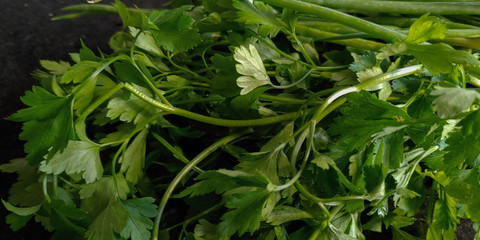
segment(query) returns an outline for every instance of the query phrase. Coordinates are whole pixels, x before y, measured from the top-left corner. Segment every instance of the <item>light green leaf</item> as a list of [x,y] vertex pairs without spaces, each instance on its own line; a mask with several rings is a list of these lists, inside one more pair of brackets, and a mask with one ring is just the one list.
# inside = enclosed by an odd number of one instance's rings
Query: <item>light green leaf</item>
[[63,75],[60,80],[61,83],[80,83],[82,82],[89,77],[100,67],[102,63],[101,62],[87,61],[82,61],[68,69]]
[[56,153],[49,161],[42,161],[41,165],[39,169],[48,174],[55,174],[57,175],[63,172],[70,174],[84,173],[81,175],[87,183],[91,183],[101,178],[103,171],[103,166],[100,159],[100,145],[87,142],[70,140],[66,148],[61,152]]
[[79,117],[83,112],[90,104],[93,98],[95,91],[95,90],[97,83],[98,76],[94,76],[94,77],[89,78],[85,81],[75,88],[74,103],[74,108],[76,111],[76,113]]
[[413,44],[418,44],[422,43],[431,39],[441,39],[445,38],[445,35],[447,31],[447,24],[443,21],[437,17],[433,16],[429,16],[429,13],[422,16],[413,23],[410,28],[407,38],[405,42]]
[[248,50],[245,46],[241,46],[235,49],[234,58],[239,64],[236,64],[236,69],[239,74],[244,75],[237,78],[237,84],[241,89],[241,95],[245,95],[254,89],[260,86],[267,85],[271,84],[269,77],[266,72],[263,62],[257,50],[253,45],[249,45]]
[[57,75],[61,75],[63,74],[71,67],[70,63],[63,61],[56,61],[44,60],[40,60],[40,65],[47,70],[52,74]]
[[457,214],[457,205],[453,198],[445,194],[440,199],[436,200],[433,214],[433,218],[432,222],[429,226],[427,233],[426,239],[430,240],[443,239],[447,239],[451,240],[456,239],[455,232],[456,226],[458,222],[456,214]]
[[125,152],[119,159],[119,163],[121,163],[121,171],[126,173],[125,174],[126,179],[134,184],[136,184],[139,178],[143,175],[143,171],[145,166],[146,140],[148,133],[148,129],[143,129],[135,138],[132,142],[127,148]]
[[31,215],[35,213],[40,209],[41,205],[41,204],[35,206],[29,207],[16,207],[7,202],[2,199],[3,200],[1,200],[6,209],[20,216],[26,216]]
[[273,8],[265,3],[256,1],[253,3],[250,1],[233,1],[233,6],[238,10],[237,15],[237,21],[242,22],[246,24],[258,24],[265,25],[268,30],[268,35],[275,36],[282,28],[287,26],[277,19],[277,11]]
[[[140,126],[147,124],[149,119],[154,115],[162,111],[154,107],[132,94],[127,100],[121,97],[117,97],[110,100],[107,106],[108,110],[107,113],[107,117],[111,119],[119,118],[119,120],[127,122],[133,122],[135,125]],[[138,89],[148,96],[151,96],[150,92],[147,90],[136,85],[136,89]]]
[[95,219],[90,226],[88,230],[85,235],[86,238],[93,240],[112,240],[116,239],[114,233],[120,234],[124,229],[127,225],[127,222],[129,218],[129,213],[123,206],[120,202],[115,200],[111,200],[106,207]]
[[133,38],[134,37],[138,36],[137,37],[135,41],[135,46],[136,46],[157,57],[165,57],[164,53],[163,52],[158,46],[151,32],[147,31],[144,31],[140,33],[139,29],[133,27],[129,27],[130,32]]
[[434,109],[438,114],[440,118],[447,118],[452,116],[469,108],[473,104],[476,99],[480,99],[480,93],[474,90],[465,89],[461,88],[455,88],[439,87],[437,85],[430,95],[437,96],[434,101],[433,99]]

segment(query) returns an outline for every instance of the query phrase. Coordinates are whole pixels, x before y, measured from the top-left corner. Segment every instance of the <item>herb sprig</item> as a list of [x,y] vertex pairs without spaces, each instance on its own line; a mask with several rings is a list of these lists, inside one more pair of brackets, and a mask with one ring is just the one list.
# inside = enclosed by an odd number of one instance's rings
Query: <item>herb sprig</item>
[[[478,168],[480,156],[480,113],[478,109],[480,77],[478,3],[461,1],[426,2],[392,1],[318,1],[275,0],[245,1],[204,0],[188,6],[173,0],[170,9],[153,10],[131,9],[118,0],[112,5],[74,5],[64,10],[74,12],[55,19],[71,18],[93,14],[119,14],[124,28],[110,39],[111,53],[94,52],[83,43],[79,52],[71,54],[71,63],[41,60],[42,68],[32,75],[41,82],[21,98],[27,107],[11,115],[8,119],[24,123],[20,139],[25,141],[26,158],[13,160],[0,166],[1,171],[19,173],[18,182],[12,186],[8,201],[1,200],[10,213],[6,220],[13,230],[21,229],[33,218],[53,234],[54,239],[254,239],[365,239],[369,232],[391,231],[394,239],[454,239],[456,226],[461,218],[469,219],[477,225],[480,221]],[[426,208],[425,221],[420,221],[421,208]]]

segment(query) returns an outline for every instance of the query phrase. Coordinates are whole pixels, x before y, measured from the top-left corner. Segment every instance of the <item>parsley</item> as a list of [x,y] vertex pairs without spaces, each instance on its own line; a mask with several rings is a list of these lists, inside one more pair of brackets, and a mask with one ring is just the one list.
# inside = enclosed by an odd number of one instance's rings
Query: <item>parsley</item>
[[[386,232],[395,239],[453,239],[461,218],[471,219],[477,226],[480,221],[480,186],[479,181],[480,151],[479,68],[478,22],[473,11],[480,5],[461,1],[427,2],[401,1],[394,2],[339,0],[335,1],[247,0],[222,1],[218,0],[189,1],[174,0],[166,10],[130,8],[118,0],[111,6],[95,4],[70,6],[66,11],[79,11],[65,17],[117,12],[124,26],[108,41],[113,51],[95,52],[82,43],[78,53],[70,53],[71,61],[40,60],[41,68],[32,75],[40,81],[20,99],[27,106],[7,118],[24,124],[19,139],[25,141],[26,159],[15,159],[0,166],[2,172],[19,174],[2,204],[7,210],[6,223],[15,231],[36,220],[52,233],[55,239],[299,239],[364,239],[369,231]],[[419,219],[425,219],[427,224],[415,226]]]

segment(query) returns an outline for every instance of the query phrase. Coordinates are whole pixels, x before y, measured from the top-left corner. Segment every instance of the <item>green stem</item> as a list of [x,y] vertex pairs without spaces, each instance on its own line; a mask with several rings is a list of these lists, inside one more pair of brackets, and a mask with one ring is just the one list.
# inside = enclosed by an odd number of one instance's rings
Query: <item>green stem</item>
[[276,116],[257,119],[245,120],[236,120],[216,118],[203,115],[192,112],[182,109],[167,105],[153,99],[147,96],[128,83],[124,83],[123,86],[129,91],[147,103],[151,105],[169,113],[184,117],[201,122],[209,124],[218,126],[231,127],[244,127],[261,126],[268,125],[281,122],[295,119],[298,113],[294,112]]
[[316,66],[315,62],[312,59],[305,48],[303,44],[298,37],[295,32],[295,30],[294,28],[292,33],[289,34],[294,38],[294,39],[298,45],[300,49],[300,51],[309,64],[313,65],[311,66]]
[[141,68],[139,67],[134,58],[134,51],[136,46],[136,42],[138,38],[143,31],[141,29],[136,35],[134,38],[133,43],[130,49],[130,57],[129,59],[131,63],[135,68],[141,75],[143,79],[159,99],[164,103],[171,106],[169,102],[163,95],[157,87],[153,84],[154,80],[145,75]]
[[171,195],[176,187],[185,176],[198,164],[204,159],[218,149],[232,141],[249,133],[253,130],[249,129],[244,129],[244,130],[227,136],[219,140],[211,145],[200,153],[181,170],[172,181],[167,189],[164,194],[159,205],[158,214],[155,220],[152,237],[152,240],[158,240],[158,236],[160,223],[163,212],[168,201]]
[[225,205],[222,203],[218,203],[220,204],[217,204],[204,211],[203,211],[196,215],[184,221],[167,228],[165,230],[169,231],[180,226],[184,225],[196,220],[209,213],[220,208]]
[[105,94],[99,98],[93,103],[87,107],[87,109],[83,112],[79,118],[80,119],[86,119],[86,117],[102,104],[109,99],[116,93],[123,88],[123,84],[121,83],[119,84],[118,84],[113,88]]
[[350,200],[364,200],[368,199],[368,196],[364,195],[354,196],[344,196],[328,198],[319,198],[310,193],[303,185],[301,185],[299,181],[296,181],[294,185],[299,192],[307,198],[313,202],[318,203],[328,203],[332,205],[337,205],[341,203],[342,202]]
[[128,141],[124,141],[123,143],[117,151],[112,160],[111,167],[112,168],[111,170],[114,184],[115,190],[115,198],[118,198],[119,196],[119,191],[118,184],[116,176],[116,172],[115,170],[117,161],[121,153],[123,153],[126,148],[128,144]]
[[55,200],[58,196],[58,175],[55,175],[54,173],[53,178],[53,193]]
[[434,179],[432,185],[433,186],[431,186],[427,204],[426,222],[429,224],[431,224],[432,220],[434,207],[435,197],[437,183]]
[[305,66],[312,68],[317,67],[314,65],[312,65],[308,63],[306,63],[300,60],[295,58],[276,47],[274,44],[266,40],[253,31],[251,30],[247,30],[248,32],[252,34],[260,41],[266,45],[270,48],[278,53],[282,56],[292,61],[297,62]]
[[44,198],[47,202],[48,203],[50,204],[51,203],[51,199],[48,193],[48,189],[47,182],[48,184],[47,178],[47,174],[43,174],[42,185],[42,187]]
[[420,1],[416,2],[394,1],[378,1],[364,0],[360,1],[356,0],[303,0],[303,1],[327,7],[344,9],[349,10],[384,13],[397,14],[424,14],[428,12],[439,15],[475,15],[479,14],[480,3],[476,2],[475,3],[471,2],[422,2]]
[[[101,4],[79,4],[75,5],[69,6],[62,8],[62,11],[77,12],[80,13],[74,13],[56,17],[53,17],[52,20],[56,20],[69,19],[90,15],[100,15],[113,14],[118,15],[118,11],[115,7],[111,5]],[[130,8],[126,8],[130,13],[134,13],[138,12],[138,9]],[[147,15],[152,11],[147,9],[139,9]]]
[[320,17],[320,18],[343,24],[347,26],[377,37],[384,40],[388,42],[396,42],[404,40],[406,37],[406,35],[397,32],[389,28],[373,23],[351,15],[335,10],[321,6],[309,3],[292,0],[260,0],[263,2],[276,6],[289,9],[298,11],[301,13],[308,14]]
[[276,85],[272,86],[276,89],[287,89],[296,85],[302,82],[309,76],[312,71],[312,69],[311,69],[304,74],[304,76],[298,80],[292,83],[287,85],[283,85],[279,86]]
[[[188,164],[190,161],[179,151],[174,147],[166,140],[158,134],[156,132],[152,132],[153,137],[156,139],[173,154],[175,158],[179,159],[181,161],[186,164]],[[204,171],[198,167],[195,166],[193,169],[198,173],[203,173]]]
[[422,70],[423,66],[421,65],[413,65],[382,74],[378,76],[374,77],[369,80],[360,83],[354,86],[348,87],[340,90],[330,95],[320,107],[312,119],[319,123],[319,117],[321,120],[322,113],[328,106],[337,99],[349,93],[354,92],[358,92],[372,87],[382,83],[402,77],[413,74]]
[[210,79],[207,78],[202,76],[191,70],[185,67],[179,65],[174,62],[173,60],[170,52],[167,52],[167,58],[172,65],[176,67],[176,68],[185,72],[189,74],[202,81],[207,83],[211,82]]
[[378,42],[370,40],[360,38],[354,39],[347,39],[337,40],[333,39],[329,40],[324,40],[326,39],[335,37],[339,35],[335,33],[329,32],[320,28],[317,28],[309,26],[297,25],[296,29],[298,33],[304,36],[313,38],[315,42],[316,41],[324,41],[334,43],[340,45],[348,46],[363,50],[368,50],[377,51],[386,45],[385,44]]

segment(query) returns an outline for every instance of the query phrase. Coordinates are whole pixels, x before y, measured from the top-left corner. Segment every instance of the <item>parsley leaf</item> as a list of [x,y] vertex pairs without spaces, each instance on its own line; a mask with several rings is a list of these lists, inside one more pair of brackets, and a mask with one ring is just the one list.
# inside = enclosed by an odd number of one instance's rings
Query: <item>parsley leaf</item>
[[293,123],[289,123],[277,134],[266,143],[259,151],[261,152],[249,153],[239,158],[240,163],[236,166],[240,169],[246,172],[254,173],[259,171],[267,177],[272,183],[278,184],[280,180],[279,177],[288,177],[293,171],[287,156],[283,150],[286,145],[291,142],[291,139],[293,135],[294,125]]
[[439,17],[431,16],[427,13],[422,16],[413,23],[410,28],[407,38],[405,42],[413,44],[418,44],[422,43],[431,39],[443,39],[447,30],[447,24],[439,19]]
[[60,97],[53,95],[40,87],[34,86],[32,91],[27,91],[25,96],[20,99],[31,108],[22,109],[8,117],[9,120],[24,122],[23,131],[20,135],[20,140],[26,140],[25,149],[28,161],[33,164],[41,162],[44,157],[50,150],[49,157],[58,151],[63,150],[66,146],[73,133],[71,107],[72,101],[72,97]]
[[282,224],[288,222],[296,220],[309,219],[313,218],[312,214],[298,208],[293,207],[284,205],[280,205],[282,206],[275,207],[272,211],[268,216],[267,218],[267,222],[277,226]]
[[352,106],[342,108],[343,116],[336,118],[335,122],[329,129],[330,133],[336,135],[341,135],[339,144],[348,152],[360,147],[376,133],[380,132],[387,127],[399,127],[405,125],[404,121],[410,119],[410,118],[404,110],[384,101],[379,100],[366,91],[362,91],[361,93],[351,93],[346,97]]
[[221,194],[231,189],[242,187],[253,187],[266,188],[269,183],[268,179],[264,176],[260,174],[256,174],[256,175],[243,172],[244,171],[235,171],[223,169],[221,169],[214,171],[207,171],[199,175],[195,180],[199,181],[186,189],[175,197],[181,197],[189,195],[192,197],[194,196],[208,194],[206,193],[214,192],[217,194]]
[[442,73],[446,74],[452,72],[454,68],[454,64],[461,64],[480,65],[480,62],[471,54],[465,51],[460,50],[456,50],[452,47],[444,43],[435,43],[437,44],[425,45],[417,45],[409,44],[407,47],[407,52],[411,54],[417,58],[427,69],[431,74],[436,75]]
[[447,138],[446,142],[448,145],[445,149],[446,153],[444,157],[447,164],[453,166],[457,166],[464,162],[471,166],[477,166],[480,164],[479,160],[480,154],[480,110],[476,110],[470,114],[465,118],[457,124],[462,127],[461,132],[457,131],[450,134],[449,138]]
[[[111,119],[119,118],[119,120],[127,122],[133,122],[135,125],[140,126],[147,123],[147,120],[158,112],[162,111],[158,109],[145,102],[134,95],[129,95],[128,100],[122,97],[118,97],[114,98],[109,101],[107,106],[108,110],[107,113],[107,117]],[[142,92],[150,96],[149,91],[145,89],[141,88],[137,86],[136,89],[142,89]]]
[[43,193],[41,184],[38,180],[41,174],[38,171],[37,166],[31,165],[29,163],[26,159],[22,158],[17,158],[19,159],[14,159],[7,163],[0,165],[0,171],[8,173],[17,173],[18,175],[17,181],[11,187],[9,191],[9,196],[8,201],[13,204],[24,207],[26,206],[30,207],[35,206],[43,202]]
[[[278,21],[276,16],[277,12],[274,8],[261,2],[239,1],[233,1],[233,5],[237,10],[237,21],[242,22],[246,24],[259,24],[264,25],[263,29],[268,29],[267,33],[274,37],[285,25]],[[261,35],[267,35],[266,33]]]
[[245,46],[236,47],[234,57],[239,64],[236,65],[236,69],[239,74],[244,75],[237,78],[237,85],[242,89],[240,93],[241,95],[245,95],[256,88],[260,86],[267,85],[271,85],[270,79],[266,72],[263,62],[257,50],[253,45],[249,45],[248,50]]
[[446,118],[451,117],[458,113],[467,109],[473,104],[476,99],[480,99],[480,95],[477,91],[473,90],[458,88],[437,87],[429,94],[437,97],[433,101],[434,109],[438,114],[440,118]]
[[130,199],[121,202],[126,211],[129,213],[129,217],[127,221],[126,226],[120,234],[123,238],[135,240],[150,239],[150,231],[153,227],[153,223],[151,219],[157,215],[157,206],[153,204],[155,199],[148,197],[144,198]]
[[129,218],[129,213],[123,206],[120,202],[112,199],[108,204],[104,210],[97,216],[90,226],[88,230],[85,235],[86,238],[94,240],[112,240],[116,239],[114,233],[120,234],[124,229],[127,225],[127,222]]
[[76,64],[67,70],[62,76],[60,80],[61,83],[80,83],[87,79],[88,78],[100,67],[102,63],[101,62],[87,61],[83,61],[81,62]]
[[235,193],[228,197],[226,201],[225,206],[231,210],[226,213],[221,217],[222,221],[218,226],[219,235],[224,236],[230,236],[237,232],[240,236],[247,232],[253,233],[255,231],[260,227],[260,222],[263,208],[271,193],[269,190],[257,190],[256,191],[252,191],[240,193]]
[[135,184],[137,183],[139,178],[143,175],[143,172],[145,165],[146,139],[148,134],[148,130],[144,129],[139,133],[128,147],[123,155],[119,159],[119,163],[121,163],[121,171],[125,173],[126,180],[127,180]]
[[111,200],[117,196],[121,199],[126,199],[129,190],[128,184],[125,179],[121,174],[116,174],[115,179],[111,176],[104,176],[99,180],[95,182],[88,184],[84,185],[79,192],[80,198],[82,200],[81,205],[83,210],[87,212],[92,219],[97,217],[107,206]]
[[186,12],[192,7],[188,6],[183,6],[181,7],[169,10],[155,10],[150,13],[149,18],[156,26],[156,28],[151,29],[155,42],[169,51],[176,51],[180,52],[188,50],[199,44],[202,40],[198,31],[193,25],[194,21]]
[[71,175],[72,174],[83,173],[82,176],[87,183],[91,183],[101,178],[103,174],[103,166],[100,159],[100,145],[87,142],[70,140],[63,152],[56,153],[49,161],[42,161],[41,165],[39,169],[48,174],[59,174],[63,172]]
[[48,70],[49,73],[56,75],[61,75],[65,73],[71,66],[68,62],[62,61],[57,61],[59,62],[47,60],[40,60],[40,65],[47,70]]

